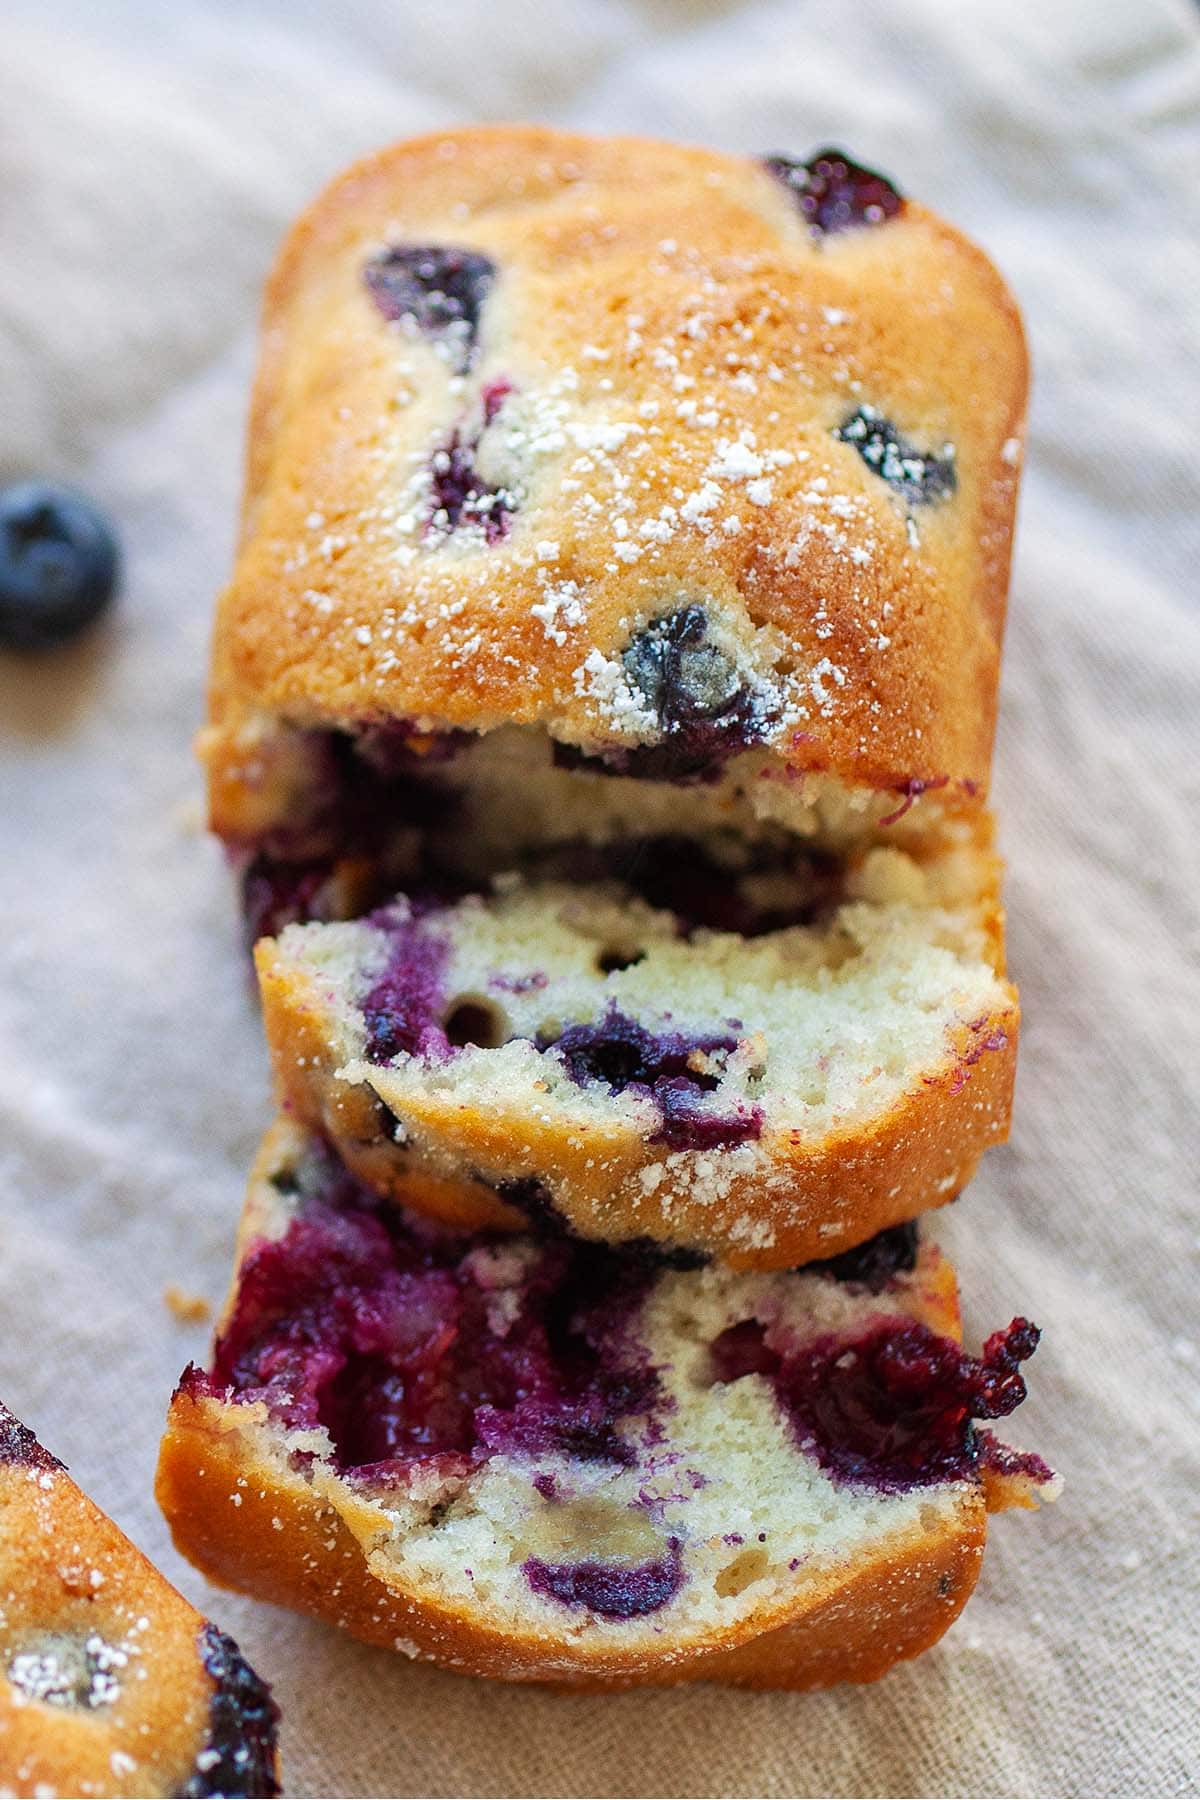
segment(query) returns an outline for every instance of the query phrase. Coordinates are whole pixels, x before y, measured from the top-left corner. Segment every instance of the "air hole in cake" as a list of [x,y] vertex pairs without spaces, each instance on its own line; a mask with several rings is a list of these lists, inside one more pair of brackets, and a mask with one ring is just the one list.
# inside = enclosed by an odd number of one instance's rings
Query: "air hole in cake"
[[631,950],[612,947],[600,952],[596,959],[596,967],[602,974],[611,974],[627,968],[634,967],[644,959],[645,951],[640,949]]
[[591,1496],[583,1498],[554,1499],[533,1515],[516,1554],[522,1562],[533,1556],[545,1564],[559,1564],[570,1558],[581,1543],[588,1545],[594,1560],[610,1565],[635,1567],[657,1560],[667,1548],[644,1508]]
[[833,436],[852,446],[869,468],[910,504],[930,504],[952,496],[957,486],[954,445],[946,442],[938,452],[922,452],[906,438],[895,424],[872,405],[862,404],[834,430]]
[[739,1595],[756,1582],[763,1579],[770,1570],[770,1559],[767,1553],[761,1546],[755,1545],[744,1550],[718,1574],[714,1582],[715,1592],[723,1597]]
[[465,372],[474,358],[484,304],[497,275],[493,261],[481,252],[446,246],[392,246],[370,259],[362,274],[374,302],[385,319],[405,323],[441,348],[456,373]]
[[484,997],[464,997],[456,1000],[445,1018],[443,1028],[449,1044],[453,1049],[471,1046],[494,1049],[506,1041],[508,1036],[508,1023],[502,1011]]
[[902,195],[885,175],[853,161],[837,148],[824,148],[805,160],[778,153],[763,159],[765,168],[790,191],[815,240],[862,227],[878,226],[899,215],[905,206]]

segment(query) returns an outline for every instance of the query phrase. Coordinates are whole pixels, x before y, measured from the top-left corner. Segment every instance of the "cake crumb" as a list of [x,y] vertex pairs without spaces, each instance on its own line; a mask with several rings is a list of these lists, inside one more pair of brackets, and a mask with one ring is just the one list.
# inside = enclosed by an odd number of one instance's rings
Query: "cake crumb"
[[189,1292],[177,1284],[171,1283],[166,1286],[163,1295],[164,1303],[179,1323],[205,1323],[211,1315],[211,1304],[205,1297]]

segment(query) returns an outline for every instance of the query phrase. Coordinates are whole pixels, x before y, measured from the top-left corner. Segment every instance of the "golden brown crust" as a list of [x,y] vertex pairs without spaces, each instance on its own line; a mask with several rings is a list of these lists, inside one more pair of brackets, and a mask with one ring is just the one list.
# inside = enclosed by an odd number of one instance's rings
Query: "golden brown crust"
[[986,1509],[981,1491],[967,1488],[952,1514],[940,1506],[931,1529],[889,1534],[875,1555],[850,1568],[834,1568],[766,1622],[756,1614],[725,1642],[719,1636],[686,1652],[656,1656],[516,1632],[490,1625],[482,1608],[467,1612],[405,1594],[372,1570],[367,1552],[341,1516],[302,1478],[256,1457],[242,1433],[238,1406],[180,1391],[173,1399],[160,1457],[156,1493],[179,1550],[212,1580],[270,1602],[312,1613],[367,1642],[425,1658],[462,1673],[589,1690],[712,1679],[755,1687],[801,1689],[875,1678],[936,1641],[959,1614],[975,1584],[986,1538]]
[[747,1170],[732,1163],[720,1183],[690,1185],[667,1176],[649,1187],[642,1173],[662,1164],[662,1147],[647,1143],[629,1123],[569,1129],[547,1115],[513,1116],[429,1092],[424,1111],[406,1088],[403,1105],[408,1141],[402,1148],[393,1142],[378,1098],[388,1101],[388,1071],[381,1067],[366,1084],[343,1080],[321,989],[296,962],[281,957],[275,940],[261,940],[255,953],[277,1095],[284,1112],[329,1136],[350,1168],[378,1192],[464,1228],[528,1229],[529,1219],[481,1180],[452,1175],[452,1164],[505,1181],[537,1180],[570,1226],[582,1236],[622,1240],[643,1236],[703,1250],[738,1268],[788,1268],[837,1252],[956,1196],[970,1179],[984,1150],[1008,1135],[1020,1015],[1015,990],[1009,989],[1009,1004],[960,1030],[939,1067],[924,1074],[890,1109],[865,1124],[804,1141],[781,1132],[760,1142],[767,1155]]
[[[255,792],[257,752],[283,719],[328,726],[401,718],[477,731],[516,721],[591,747],[629,740],[606,687],[637,624],[682,602],[700,601],[757,673],[788,696],[770,745],[781,772],[818,768],[871,788],[944,781],[948,801],[986,789],[1027,377],[1021,321],[1000,277],[976,247],[913,201],[889,223],[813,242],[789,194],[757,160],[627,138],[599,139],[522,126],[436,132],[365,158],[324,192],[289,235],[266,292],[240,548],[216,627],[207,754],[216,828],[237,837],[279,814]],[[447,243],[486,252],[498,266],[476,365],[464,378],[380,316],[362,280],[366,257],[392,242]],[[495,382],[513,384],[496,420],[524,491],[507,537],[489,545],[433,541],[405,517],[405,487]],[[954,443],[957,491],[924,507],[905,504],[834,430],[860,403],[875,406],[924,449]],[[749,433],[765,473],[726,452]]]
[[[143,1795],[188,1792],[211,1793],[212,1741],[214,1678],[205,1661],[206,1622],[5,1410],[0,1406],[0,1791],[20,1795],[48,1794]],[[74,1705],[38,1697],[73,1676],[81,1685]],[[237,1788],[245,1794],[277,1792],[273,1773],[268,1783]]]

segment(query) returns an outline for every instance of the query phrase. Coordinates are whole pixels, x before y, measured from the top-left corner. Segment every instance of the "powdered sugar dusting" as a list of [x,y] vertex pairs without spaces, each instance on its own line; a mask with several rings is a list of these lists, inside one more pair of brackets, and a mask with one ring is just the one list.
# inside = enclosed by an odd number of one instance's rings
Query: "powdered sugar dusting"
[[[632,632],[674,604],[704,604],[752,691],[762,696],[765,737],[779,739],[842,705],[858,654],[884,655],[893,641],[875,567],[921,548],[913,526],[868,496],[832,442],[825,411],[842,420],[863,388],[852,364],[853,314],[842,304],[804,302],[774,286],[771,265],[752,253],[724,257],[718,269],[683,241],[664,237],[649,260],[654,307],[628,306],[598,323],[593,313],[572,361],[561,362],[563,333],[551,334],[544,359],[523,342],[519,374],[508,369],[483,320],[475,364],[458,372],[396,340],[393,411],[374,438],[375,495],[354,519],[333,516],[328,502],[306,508],[306,538],[292,547],[288,567],[313,573],[303,592],[310,633],[343,644],[354,667],[367,668],[382,691],[418,641],[450,676],[515,683],[534,644],[542,645],[562,702],[584,701],[602,733],[628,739],[653,737],[660,725],[621,665]],[[837,583],[836,631],[854,645],[855,658],[801,657],[780,630],[760,627],[752,593],[776,571],[793,606],[809,604],[818,642],[836,629],[820,587]],[[344,556],[366,553],[391,576],[393,600],[372,586],[369,617],[358,616],[355,584],[324,577]],[[524,588],[530,627],[525,653],[513,632]],[[470,448],[469,481],[455,462],[457,445]],[[453,507],[436,503],[449,482]],[[613,593],[628,602],[614,615]]]

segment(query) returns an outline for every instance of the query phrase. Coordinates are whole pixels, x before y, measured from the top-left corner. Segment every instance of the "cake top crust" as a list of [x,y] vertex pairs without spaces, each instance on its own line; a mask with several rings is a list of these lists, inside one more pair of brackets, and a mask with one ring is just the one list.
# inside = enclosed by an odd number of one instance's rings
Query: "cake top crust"
[[997,272],[971,243],[877,174],[830,150],[808,159],[734,156],[631,138],[595,138],[530,127],[487,127],[435,133],[368,156],[331,185],[290,232],[267,288],[239,551],[217,622],[207,751],[218,766],[272,722],[355,728],[399,719],[436,731],[529,724],[594,755],[667,745],[684,767],[762,745],[776,776],[821,769],[867,787],[942,787],[971,801],[986,789],[1027,383],[1021,320]]

